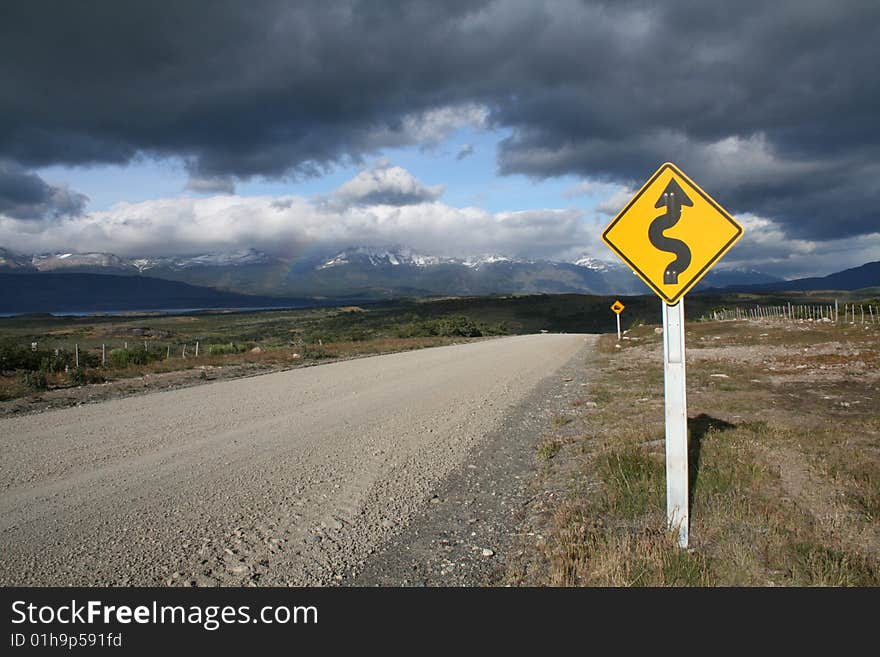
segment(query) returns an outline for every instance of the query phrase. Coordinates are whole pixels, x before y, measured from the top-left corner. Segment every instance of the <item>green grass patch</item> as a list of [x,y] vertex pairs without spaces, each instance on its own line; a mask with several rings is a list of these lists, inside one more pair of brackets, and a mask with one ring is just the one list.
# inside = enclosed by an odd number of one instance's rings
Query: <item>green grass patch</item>
[[550,460],[558,454],[564,444],[564,441],[560,439],[547,439],[540,444],[537,450],[537,455],[539,459],[546,461]]
[[795,543],[791,547],[792,576],[795,584],[807,586],[831,586],[836,587],[877,586],[880,580],[874,566],[863,556],[849,554],[815,543]]
[[630,519],[661,510],[665,502],[665,478],[664,465],[637,445],[632,444],[615,448],[600,454],[596,461],[597,470],[604,487],[604,494],[600,507],[603,512],[624,518]]

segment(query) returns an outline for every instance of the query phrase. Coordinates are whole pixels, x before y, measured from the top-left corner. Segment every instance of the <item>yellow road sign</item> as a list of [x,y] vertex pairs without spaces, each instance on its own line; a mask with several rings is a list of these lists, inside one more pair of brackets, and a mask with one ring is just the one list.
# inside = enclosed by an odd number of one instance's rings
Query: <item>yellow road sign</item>
[[624,304],[617,300],[609,307],[613,312],[619,315],[625,308]]
[[603,241],[669,305],[675,305],[743,235],[743,227],[715,201],[672,163],[665,163],[653,175],[608,226],[602,234]]

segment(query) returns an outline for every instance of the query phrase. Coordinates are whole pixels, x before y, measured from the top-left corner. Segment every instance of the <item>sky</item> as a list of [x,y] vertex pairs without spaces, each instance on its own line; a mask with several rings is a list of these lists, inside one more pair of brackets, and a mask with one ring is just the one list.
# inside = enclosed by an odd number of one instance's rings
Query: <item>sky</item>
[[4,4],[0,30],[0,246],[20,252],[108,252],[126,256],[180,255],[253,248],[288,257],[358,245],[402,245],[427,254],[457,256],[486,254],[567,260],[584,255],[614,261],[600,239],[601,231],[662,162],[673,161],[746,227],[745,235],[720,266],[752,268],[786,277],[821,275],[880,259],[880,144],[877,115],[880,99],[875,47],[880,41],[880,4],[874,0],[680,1],[325,2],[235,1],[152,3],[90,2],[86,4],[23,0]]

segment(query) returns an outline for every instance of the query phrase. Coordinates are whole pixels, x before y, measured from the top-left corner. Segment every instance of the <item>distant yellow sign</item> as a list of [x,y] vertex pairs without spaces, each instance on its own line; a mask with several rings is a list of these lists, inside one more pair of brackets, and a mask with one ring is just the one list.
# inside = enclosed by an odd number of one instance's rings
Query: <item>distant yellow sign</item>
[[716,263],[743,235],[743,227],[705,192],[672,163],[665,163],[653,175],[603,232],[602,239],[613,251],[669,305],[675,305]]
[[625,308],[624,304],[617,300],[609,307],[613,312],[619,315]]

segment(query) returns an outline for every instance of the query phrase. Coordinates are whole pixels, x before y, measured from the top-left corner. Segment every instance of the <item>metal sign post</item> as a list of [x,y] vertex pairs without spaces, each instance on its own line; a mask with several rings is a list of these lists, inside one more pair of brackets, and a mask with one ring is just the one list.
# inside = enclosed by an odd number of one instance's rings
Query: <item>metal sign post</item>
[[[657,170],[602,233],[602,240],[662,299],[665,391],[667,516],[669,528],[678,532],[678,545],[687,548],[689,531],[688,451],[685,364],[684,297],[715,264],[742,236],[744,228],[705,192],[672,163],[665,163]],[[620,334],[618,313],[618,340]]]
[[678,545],[685,549],[688,545],[689,512],[688,473],[688,453],[685,354],[684,298],[676,304],[669,305],[661,301],[663,312],[665,406],[665,428],[667,515],[668,526],[678,533]]
[[624,304],[623,304],[617,299],[610,307],[612,311],[616,314],[617,318],[617,335],[618,343],[621,339],[621,334],[620,315],[625,308]]

